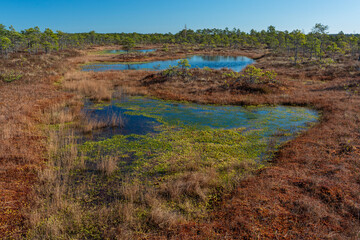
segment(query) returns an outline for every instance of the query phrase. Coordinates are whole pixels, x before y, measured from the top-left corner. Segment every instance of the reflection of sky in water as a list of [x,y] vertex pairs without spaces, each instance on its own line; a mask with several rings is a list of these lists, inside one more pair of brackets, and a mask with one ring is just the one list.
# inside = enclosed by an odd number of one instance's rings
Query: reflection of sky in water
[[148,133],[155,132],[154,126],[155,127],[161,124],[156,120],[156,119],[139,115],[130,115],[123,113],[128,111],[112,104],[98,108],[93,108],[93,105],[87,101],[83,110],[89,118],[101,120],[102,119],[106,119],[110,116],[115,115],[121,116],[124,122],[124,127],[109,127],[98,130],[92,132],[86,137],[94,140],[104,138],[109,138],[115,135],[129,135],[131,134],[144,135]]
[[140,97],[131,97],[126,100],[119,102],[113,102],[111,106],[106,106],[100,109],[86,110],[91,112],[91,116],[95,118],[101,118],[113,113],[120,114],[125,118],[125,127],[114,132],[104,132],[98,136],[106,136],[120,134],[145,134],[149,132],[154,132],[154,127],[160,124],[156,119],[160,120],[171,125],[182,125],[191,126],[197,129],[212,128],[220,128],[227,129],[236,128],[257,129],[262,130],[260,135],[269,136],[274,134],[280,130],[283,131],[295,132],[302,129],[306,124],[317,120],[318,115],[315,111],[301,107],[290,107],[280,106],[272,107],[268,106],[254,107],[228,106],[206,105],[202,105],[190,103],[184,103],[169,101],[165,101]]
[[[227,56],[192,56],[187,58],[192,68],[202,68],[207,67],[215,69],[227,68],[231,69],[235,71],[240,71],[250,64],[254,62],[252,59],[245,57],[239,56],[235,57]],[[119,63],[115,64],[102,64],[100,63],[83,66],[82,71],[94,71],[98,72],[110,70],[138,70],[143,69],[162,70],[167,69],[170,65],[173,66],[177,65],[180,58],[175,60],[170,60],[149,62],[145,63],[123,64]]]

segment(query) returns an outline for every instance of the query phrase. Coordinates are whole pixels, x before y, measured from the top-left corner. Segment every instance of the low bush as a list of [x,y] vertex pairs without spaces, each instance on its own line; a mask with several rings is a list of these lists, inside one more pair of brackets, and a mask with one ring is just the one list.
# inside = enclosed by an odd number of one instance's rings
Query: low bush
[[18,72],[14,71],[11,71],[7,72],[0,72],[0,80],[5,81],[3,82],[8,82],[8,83],[18,80],[22,78],[22,74]]

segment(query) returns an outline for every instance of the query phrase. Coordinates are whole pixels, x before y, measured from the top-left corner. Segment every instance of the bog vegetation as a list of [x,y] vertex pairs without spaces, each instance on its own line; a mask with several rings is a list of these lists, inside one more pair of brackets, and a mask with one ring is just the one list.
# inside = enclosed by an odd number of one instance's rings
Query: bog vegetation
[[282,31],[276,30],[274,26],[269,26],[267,30],[258,31],[252,30],[248,33],[235,28],[233,30],[225,29],[217,29],[183,30],[175,34],[170,33],[164,34],[157,34],[121,33],[107,34],[97,33],[93,31],[86,33],[76,33],[72,34],[59,31],[54,31],[48,28],[43,31],[38,27],[17,31],[11,26],[7,28],[0,23],[0,53],[5,57],[8,53],[21,51],[25,50],[31,53],[58,51],[59,49],[74,48],[84,48],[91,45],[107,45],[116,44],[123,45],[125,50],[129,50],[138,44],[162,44],[165,52],[168,48],[168,44],[178,44],[187,45],[198,44],[205,48],[227,47],[234,48],[267,48],[280,53],[285,53],[290,56],[292,61],[296,64],[299,60],[300,56],[311,59],[316,58],[321,60],[326,54],[333,58],[340,53],[350,53],[354,58],[359,51],[360,41],[360,35],[351,35],[340,32],[337,34],[328,34],[328,26],[321,24],[316,24],[310,33],[306,34],[300,30],[288,31]]
[[[220,239],[224,236],[245,238],[320,239],[324,236],[355,239],[359,225],[359,139],[359,65],[357,61],[360,45],[360,35],[328,34],[328,26],[316,24],[310,33],[279,31],[272,26],[262,31],[243,32],[238,29],[223,29],[184,30],[174,34],[141,34],[135,33],[101,34],[94,32],[72,34],[35,27],[18,32],[12,27],[0,26],[0,127],[0,160],[0,167],[6,174],[0,176],[0,190],[9,189],[9,183],[13,184],[14,191],[7,191],[0,209],[0,219],[7,222],[0,226],[0,237],[3,232],[14,238],[48,239],[115,239],[150,238],[157,239]],[[310,106],[322,110],[323,116],[319,124],[300,137],[284,145],[271,166],[264,168],[253,159],[254,151],[268,147],[248,132],[237,130],[196,130],[185,128],[175,131],[166,125],[156,137],[118,135],[113,138],[79,144],[79,136],[109,128],[126,126],[126,120],[113,113],[100,120],[81,114],[85,98],[101,104],[120,96],[119,89],[125,89],[128,94],[148,94],[162,99],[192,101],[207,103],[244,105],[279,104]],[[255,66],[249,66],[240,73],[227,69],[191,69],[186,59],[162,72],[133,71],[81,72],[69,66],[85,63],[94,56],[85,51],[70,50],[99,46],[121,45],[126,52],[139,45],[156,44],[157,51],[150,57],[160,59],[185,55],[178,49],[191,49],[199,52],[236,54],[248,51],[259,57]],[[105,57],[117,60],[141,61],[149,56],[133,53]],[[20,201],[14,197],[14,192],[30,196],[32,202]],[[140,159],[131,165],[126,161],[132,157]],[[135,144],[134,138],[138,138],[142,144]],[[42,133],[34,132],[40,125]],[[26,212],[24,205],[32,206]]]

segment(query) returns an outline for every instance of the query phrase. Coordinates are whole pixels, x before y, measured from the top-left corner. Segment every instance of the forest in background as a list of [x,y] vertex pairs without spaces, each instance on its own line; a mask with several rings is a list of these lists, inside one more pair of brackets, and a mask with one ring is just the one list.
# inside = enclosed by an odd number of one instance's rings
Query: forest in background
[[350,54],[355,59],[360,52],[360,37],[357,33],[351,35],[340,32],[337,34],[328,34],[328,26],[319,23],[315,25],[310,33],[306,34],[299,30],[287,31],[279,31],[273,26],[269,26],[267,30],[258,31],[252,30],[248,33],[235,28],[232,31],[227,28],[223,29],[204,29],[198,30],[184,29],[176,34],[168,33],[164,34],[154,33],[150,34],[130,33],[97,33],[93,31],[86,33],[67,33],[60,31],[54,31],[48,28],[43,31],[38,27],[17,31],[11,26],[8,28],[0,23],[0,54],[5,57],[10,53],[25,51],[30,53],[49,52],[72,48],[84,48],[93,45],[123,45],[124,49],[129,49],[133,48],[137,45],[158,44],[163,44],[166,51],[168,44],[174,44],[191,45],[196,44],[206,48],[226,47],[237,48],[267,48],[273,51],[290,55],[296,65],[299,56],[306,57],[310,59],[317,58],[321,59],[325,56],[333,59],[338,55]]

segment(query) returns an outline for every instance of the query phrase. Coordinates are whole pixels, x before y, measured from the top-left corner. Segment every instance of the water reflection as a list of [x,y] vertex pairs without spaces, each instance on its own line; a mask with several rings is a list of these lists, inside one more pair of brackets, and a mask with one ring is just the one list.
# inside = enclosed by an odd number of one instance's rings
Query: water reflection
[[[199,56],[198,55],[187,57],[191,68],[202,68],[207,67],[215,69],[227,68],[231,69],[235,71],[240,71],[246,67],[247,65],[251,64],[255,61],[247,57],[239,56],[234,57],[232,56]],[[174,60],[157,61],[142,63],[128,63],[124,64],[120,63],[112,64],[104,64],[102,63],[87,65],[82,68],[83,71],[93,71],[98,72],[112,70],[138,70],[143,69],[158,70],[162,70],[166,69],[170,66],[174,66],[178,64],[179,59]]]
[[106,118],[109,113],[113,114],[116,113],[122,116],[125,120],[125,124],[123,128],[111,128],[94,133],[94,138],[109,137],[116,135],[140,134],[139,135],[155,132],[155,128],[162,123],[178,126],[189,126],[197,129],[212,128],[220,128],[224,129],[243,128],[250,130],[258,129],[263,137],[268,137],[278,133],[280,131],[291,133],[289,137],[294,133],[300,131],[309,123],[317,121],[318,115],[316,111],[301,107],[270,106],[252,107],[204,105],[189,103],[184,103],[140,97],[130,97],[122,101],[113,101],[110,105],[99,108],[95,108],[90,104],[86,104],[84,111],[90,113],[90,117],[99,119]]

